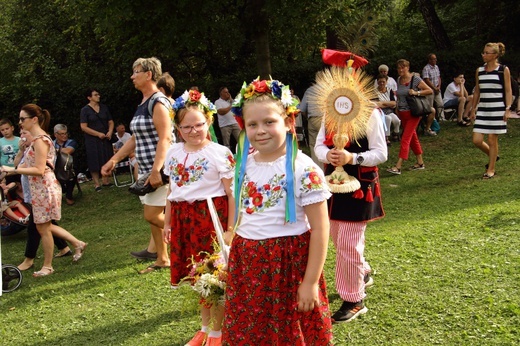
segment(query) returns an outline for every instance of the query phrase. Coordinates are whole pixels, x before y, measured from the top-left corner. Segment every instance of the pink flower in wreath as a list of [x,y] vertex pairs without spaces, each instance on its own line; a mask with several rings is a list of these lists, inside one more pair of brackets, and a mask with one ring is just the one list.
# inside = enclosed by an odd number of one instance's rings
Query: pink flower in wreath
[[191,102],[197,102],[199,101],[201,97],[201,93],[199,91],[195,90],[190,90],[189,93],[189,98]]

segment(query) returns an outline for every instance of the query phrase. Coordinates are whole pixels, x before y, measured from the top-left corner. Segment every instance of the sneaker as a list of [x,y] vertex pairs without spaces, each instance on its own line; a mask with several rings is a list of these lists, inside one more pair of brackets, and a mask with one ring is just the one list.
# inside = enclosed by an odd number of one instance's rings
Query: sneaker
[[344,301],[340,309],[333,314],[332,319],[333,323],[341,323],[348,322],[354,319],[360,315],[365,314],[369,309],[364,306],[363,301],[354,303],[352,302],[348,302]]
[[222,337],[208,337],[206,342],[205,346],[221,346],[222,344]]
[[425,134],[429,136],[437,136],[437,133],[434,131],[430,129],[431,130],[425,130]]
[[202,332],[203,331],[198,331],[192,339],[187,343],[183,346],[203,346],[206,339],[206,333]]
[[370,274],[371,273],[369,273],[364,276],[365,289],[366,288],[367,288],[371,287],[374,283],[374,281]]
[[157,258],[157,253],[152,253],[147,251],[147,249],[144,249],[144,250],[137,252],[130,252],[131,255],[136,258],[142,260],[156,260]]

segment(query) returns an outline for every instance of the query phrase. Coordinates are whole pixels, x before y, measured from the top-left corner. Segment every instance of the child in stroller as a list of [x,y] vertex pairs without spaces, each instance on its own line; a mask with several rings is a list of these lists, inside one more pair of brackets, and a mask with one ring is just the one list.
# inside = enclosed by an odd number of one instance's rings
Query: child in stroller
[[8,184],[0,183],[0,187],[2,190],[2,199],[0,203],[3,216],[14,222],[24,225],[28,223],[30,215],[30,211],[23,203],[20,198],[16,190],[20,189],[20,183],[12,182]]
[[29,222],[30,213],[29,209],[24,205],[23,198],[23,193],[19,177],[13,176],[14,179],[9,179],[11,180],[6,182],[4,178],[0,183],[1,196],[0,207],[2,212],[2,216],[13,222],[23,225],[25,225]]

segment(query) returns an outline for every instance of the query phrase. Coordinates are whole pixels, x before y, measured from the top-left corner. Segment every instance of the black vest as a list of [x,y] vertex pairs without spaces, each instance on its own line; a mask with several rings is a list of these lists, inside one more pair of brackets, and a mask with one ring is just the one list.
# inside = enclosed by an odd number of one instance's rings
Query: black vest
[[[332,197],[328,200],[329,216],[331,220],[348,221],[355,222],[368,221],[383,217],[384,211],[382,206],[378,171],[378,167],[371,167],[347,164],[343,166],[344,170],[350,175],[358,179],[361,185],[360,189],[351,193],[333,193]],[[345,148],[352,153],[358,153],[368,151],[369,147],[367,138],[365,137],[355,142],[348,143]],[[334,171],[335,167],[329,164],[325,168],[325,174],[328,175]]]

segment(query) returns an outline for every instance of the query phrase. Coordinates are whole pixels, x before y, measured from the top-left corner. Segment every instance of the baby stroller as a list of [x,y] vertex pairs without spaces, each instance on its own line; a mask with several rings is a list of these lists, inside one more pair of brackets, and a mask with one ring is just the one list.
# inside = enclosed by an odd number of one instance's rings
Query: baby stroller
[[[23,277],[21,272],[16,266],[8,264],[2,264],[2,274],[0,282],[2,286],[2,292],[1,290],[0,295],[3,293],[7,293],[11,292],[15,290],[21,285]],[[21,230],[26,227],[13,221],[9,220],[9,225],[17,225],[21,226]],[[0,188],[0,196],[2,200],[2,203],[4,203],[4,196],[3,189]],[[3,212],[0,212],[1,221],[7,220],[7,218],[4,218]],[[0,236],[0,264],[1,262],[1,238]],[[3,228],[5,226],[2,226],[2,235],[4,235]]]
[[25,229],[26,227],[27,218],[23,214],[18,208],[10,208],[12,211],[11,216],[7,213],[3,212],[8,206],[14,202],[21,204],[26,210],[27,208],[25,204],[22,199],[14,193],[9,193],[9,197],[5,196],[4,192],[2,188],[0,188],[0,219],[1,235],[6,236],[13,235]]

